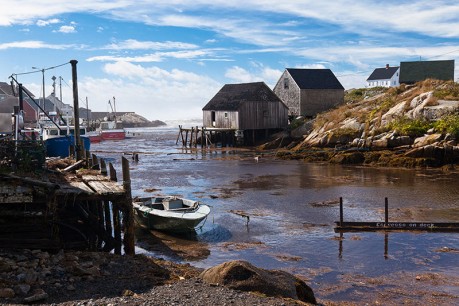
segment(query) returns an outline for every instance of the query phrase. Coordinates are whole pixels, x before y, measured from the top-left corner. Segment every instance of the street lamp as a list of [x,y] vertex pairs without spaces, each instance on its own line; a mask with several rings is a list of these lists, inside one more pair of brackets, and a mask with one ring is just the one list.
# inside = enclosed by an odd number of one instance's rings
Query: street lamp
[[45,70],[44,68],[41,69],[36,67],[32,67],[32,69],[39,70],[42,72],[42,79],[43,95],[43,108],[45,111],[45,78],[44,74]]

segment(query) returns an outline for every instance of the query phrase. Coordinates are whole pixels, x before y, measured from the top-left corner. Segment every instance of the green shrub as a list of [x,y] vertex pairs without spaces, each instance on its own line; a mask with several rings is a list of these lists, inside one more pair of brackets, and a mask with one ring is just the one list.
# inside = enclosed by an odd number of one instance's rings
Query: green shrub
[[304,118],[301,118],[297,119],[293,119],[288,128],[291,130],[293,130],[297,128],[302,125],[305,121],[305,119]]
[[401,117],[394,121],[389,124],[390,129],[397,131],[400,135],[414,137],[418,137],[423,135],[432,127],[432,123],[431,123],[425,119],[412,119],[404,117]]
[[453,135],[457,138],[459,138],[459,115],[457,114],[452,114],[443,117],[434,123],[434,127],[436,131],[443,133],[448,133]]

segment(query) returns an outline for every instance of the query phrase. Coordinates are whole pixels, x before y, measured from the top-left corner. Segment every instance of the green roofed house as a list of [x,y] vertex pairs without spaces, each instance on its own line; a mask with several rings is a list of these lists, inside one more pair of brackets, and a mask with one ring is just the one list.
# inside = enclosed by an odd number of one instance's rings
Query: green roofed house
[[344,101],[344,88],[330,69],[297,69],[287,68],[282,75],[275,86],[274,91],[279,97],[289,108],[288,112],[289,116],[298,116],[313,117],[320,113],[328,110],[336,106]]
[[431,79],[435,79],[447,81],[450,80],[454,80],[454,74],[455,60],[440,60],[438,61],[426,61],[404,62],[400,62],[400,76],[399,83],[411,84],[431,78]]

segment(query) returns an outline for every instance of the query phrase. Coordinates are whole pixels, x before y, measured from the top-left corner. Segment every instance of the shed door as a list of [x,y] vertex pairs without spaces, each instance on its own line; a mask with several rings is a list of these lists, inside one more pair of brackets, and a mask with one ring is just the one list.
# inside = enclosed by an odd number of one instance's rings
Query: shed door
[[215,111],[212,111],[211,114],[211,118],[212,126],[215,127],[216,123],[215,124],[216,116]]

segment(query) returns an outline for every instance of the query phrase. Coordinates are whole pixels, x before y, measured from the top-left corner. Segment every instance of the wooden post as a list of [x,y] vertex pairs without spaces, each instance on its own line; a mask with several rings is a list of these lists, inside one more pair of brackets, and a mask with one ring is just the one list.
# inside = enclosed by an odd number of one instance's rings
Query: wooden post
[[122,164],[123,186],[125,193],[125,203],[123,211],[123,222],[125,231],[124,234],[124,246],[125,254],[130,255],[135,255],[135,243],[134,224],[133,207],[132,202],[131,187],[131,183],[129,165],[129,161],[124,157],[122,157]]
[[342,226],[343,222],[343,200],[341,196],[340,198],[340,226]]
[[74,117],[74,134],[75,142],[76,160],[78,161],[82,159],[83,153],[84,148],[83,148],[80,136],[79,113],[78,87],[77,80],[77,68],[76,66],[78,62],[77,60],[71,60],[70,63],[72,67],[72,75],[73,95]]
[[112,206],[113,224],[114,230],[115,246],[114,253],[120,255],[121,255],[121,229],[120,218],[119,209],[117,203],[113,202],[112,201]]
[[98,169],[99,167],[98,163],[99,165],[98,157],[94,154],[92,154],[92,162],[91,167],[93,167],[97,166]]
[[[98,227],[102,229],[104,229],[105,228],[104,223],[104,219],[103,202],[101,201],[95,201],[97,202],[93,203],[97,205],[97,215]],[[98,235],[97,244],[97,250],[101,250],[102,248],[103,237],[99,236]],[[109,234],[111,233],[106,233]]]
[[388,215],[388,199],[386,196],[385,201],[385,226],[388,226],[388,218],[389,220]]
[[201,127],[201,149],[203,148],[204,142],[205,133],[204,132],[204,127]]
[[106,232],[111,236],[113,235],[112,224],[111,219],[110,206],[110,202],[108,201],[104,201],[103,204],[104,211],[105,227]]
[[187,146],[188,138],[188,134],[189,132],[187,128],[185,131],[185,137],[184,146],[186,149]]
[[179,132],[177,137],[176,144],[177,146],[181,133],[182,133],[182,129],[180,124],[179,127]]
[[109,167],[110,179],[111,181],[115,181],[115,182],[117,181],[117,177],[116,170],[115,171],[114,167],[112,163],[109,163]]
[[387,259],[388,259],[388,234],[389,233],[385,232],[384,237],[384,258]]
[[105,176],[107,176],[107,167],[104,159],[101,159],[100,162],[100,173]]

